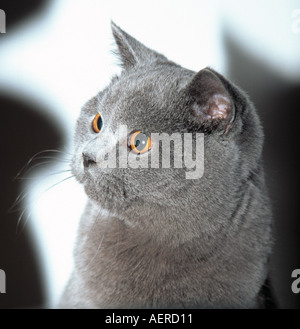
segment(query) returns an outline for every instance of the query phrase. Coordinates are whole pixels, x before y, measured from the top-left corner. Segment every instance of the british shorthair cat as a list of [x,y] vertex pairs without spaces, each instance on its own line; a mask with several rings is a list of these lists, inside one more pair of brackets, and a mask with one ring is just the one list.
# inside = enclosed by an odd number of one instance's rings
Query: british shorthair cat
[[[270,203],[266,189],[262,162],[263,130],[255,108],[245,93],[221,75],[210,68],[202,69],[197,73],[181,67],[164,56],[146,47],[112,23],[112,29],[123,69],[120,76],[114,77],[108,86],[83,106],[75,132],[75,151],[72,161],[72,171],[78,182],[82,184],[89,199],[81,219],[74,253],[75,268],[60,302],[61,308],[261,308],[266,306],[266,284],[269,273],[269,260],[272,248],[272,219]],[[153,138],[159,134],[180,136],[185,143],[170,143],[169,153],[171,157],[170,166],[163,167],[164,157],[160,157],[155,167],[150,160],[158,149],[161,154],[164,144]],[[200,161],[204,167],[193,178],[191,167],[180,165],[186,156],[187,134],[194,147],[187,148],[192,158]],[[122,166],[131,157],[137,166]],[[118,129],[125,126],[129,134],[121,136]],[[115,154],[112,166],[107,166],[107,158]]]

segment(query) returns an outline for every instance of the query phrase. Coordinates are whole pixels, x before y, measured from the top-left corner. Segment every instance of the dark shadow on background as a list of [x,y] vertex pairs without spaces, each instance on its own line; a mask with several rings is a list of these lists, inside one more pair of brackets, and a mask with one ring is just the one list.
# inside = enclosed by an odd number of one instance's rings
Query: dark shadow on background
[[14,179],[21,168],[27,163],[31,156],[42,150],[49,149],[58,149],[62,143],[62,136],[54,126],[54,124],[42,116],[43,109],[41,107],[38,112],[36,106],[24,103],[18,100],[14,100],[6,96],[0,94],[1,119],[0,123],[1,153],[1,161],[0,165],[1,179],[0,234],[0,268],[6,272],[7,285],[6,294],[0,294],[0,308],[41,307],[45,302],[45,295],[42,275],[35,248],[36,247],[30,233],[28,223],[26,224],[26,217],[22,218],[17,234],[17,223],[22,210],[11,212],[8,211],[13,204],[17,197],[22,191],[22,181],[14,181]]
[[0,9],[4,10],[6,14],[6,34],[0,34],[0,40],[5,37],[9,38],[9,35],[13,28],[17,28],[19,24],[35,15],[41,15],[46,8],[47,10],[47,5],[49,4],[49,0],[39,0],[19,1],[5,0],[1,0]]
[[6,272],[7,287],[6,288],[6,294],[0,294],[0,308],[41,307],[45,302],[45,297],[43,280],[41,271],[38,260],[34,242],[30,233],[28,223],[26,226],[26,217],[22,219],[17,234],[17,223],[22,210],[11,212],[8,211],[13,204],[17,197],[22,191],[22,181],[13,181],[19,171],[27,162],[31,156],[45,149],[58,149],[62,143],[62,136],[54,126],[54,124],[42,116],[43,109],[41,107],[38,112],[36,107],[8,97],[0,94],[1,119],[0,124],[1,154],[0,173],[1,171],[1,191],[0,218],[0,268]]
[[[1,118],[0,122],[1,156],[0,170],[1,174],[0,228],[0,268],[6,272],[6,294],[0,294],[0,308],[8,308],[43,307],[46,301],[42,275],[37,256],[36,247],[32,240],[28,224],[21,233],[16,233],[20,212],[9,213],[8,211],[22,190],[21,182],[13,180],[18,172],[35,153],[47,149],[58,149],[64,140],[54,123],[42,116],[43,110],[40,106],[24,102],[17,96],[1,94],[0,90],[0,100]],[[34,15],[40,15],[48,2],[35,0],[27,1],[21,1],[1,0],[0,8],[6,12],[6,34],[0,34],[0,48],[2,40],[10,37],[10,32],[26,19]]]
[[288,82],[277,72],[271,69],[268,64],[248,53],[237,44],[226,32],[224,36],[226,51],[228,72],[227,77],[247,91],[257,108],[263,124],[265,133],[265,143],[264,154],[267,183],[272,201],[275,223],[276,243],[272,260],[272,279],[280,308],[300,308],[300,295],[293,294],[291,288],[292,281],[291,274],[293,270],[300,267],[300,209],[299,205],[300,167],[300,130],[299,126],[300,113],[299,109],[300,99],[300,84]]

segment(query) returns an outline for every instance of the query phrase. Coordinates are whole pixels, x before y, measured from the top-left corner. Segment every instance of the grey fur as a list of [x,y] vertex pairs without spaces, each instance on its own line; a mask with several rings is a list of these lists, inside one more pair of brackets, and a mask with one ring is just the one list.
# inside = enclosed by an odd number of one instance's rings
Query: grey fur
[[[112,28],[124,69],[119,77],[115,77],[109,86],[84,105],[78,121],[75,136],[76,151],[72,163],[73,172],[79,182],[83,184],[89,200],[81,219],[75,251],[75,269],[60,303],[60,307],[77,308],[245,308],[262,307],[261,289],[268,275],[268,262],[272,245],[271,214],[270,205],[265,186],[262,163],[263,131],[254,107],[244,92],[211,69],[207,68],[196,73],[183,68],[144,46],[112,23]],[[100,169],[96,164],[84,169],[82,157],[83,151],[96,160],[98,151],[109,148],[112,142],[109,138],[121,124],[126,124],[130,130],[138,129],[147,132],[205,132],[205,172],[200,180],[185,180],[184,169]],[[212,97],[217,94],[226,99],[227,116],[223,118],[212,118],[207,113]],[[102,114],[104,124],[102,133],[96,135],[91,128],[91,121],[98,111]]]

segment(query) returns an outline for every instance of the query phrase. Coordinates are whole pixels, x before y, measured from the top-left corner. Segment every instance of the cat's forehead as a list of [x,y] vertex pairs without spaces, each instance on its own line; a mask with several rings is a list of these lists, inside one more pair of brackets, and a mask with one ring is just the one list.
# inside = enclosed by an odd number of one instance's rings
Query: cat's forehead
[[149,125],[154,127],[157,125],[162,125],[162,120],[173,115],[179,110],[178,103],[180,100],[180,93],[188,81],[192,73],[177,66],[169,67],[160,66],[160,67],[145,68],[132,72],[122,74],[118,79],[114,79],[110,86],[104,92],[99,94],[98,99],[98,111],[105,117],[112,121],[127,125],[137,125],[141,128]]

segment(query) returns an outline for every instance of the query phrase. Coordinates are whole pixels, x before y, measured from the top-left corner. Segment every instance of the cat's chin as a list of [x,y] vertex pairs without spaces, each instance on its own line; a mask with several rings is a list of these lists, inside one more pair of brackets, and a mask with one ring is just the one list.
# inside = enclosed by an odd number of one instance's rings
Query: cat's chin
[[93,203],[93,204],[102,209],[105,209],[110,212],[114,212],[118,213],[129,207],[130,203],[129,200],[127,200],[121,187],[116,185],[112,186],[107,181],[106,185],[105,182],[100,183],[94,182],[90,179],[86,179],[83,183],[84,189],[88,197]]

